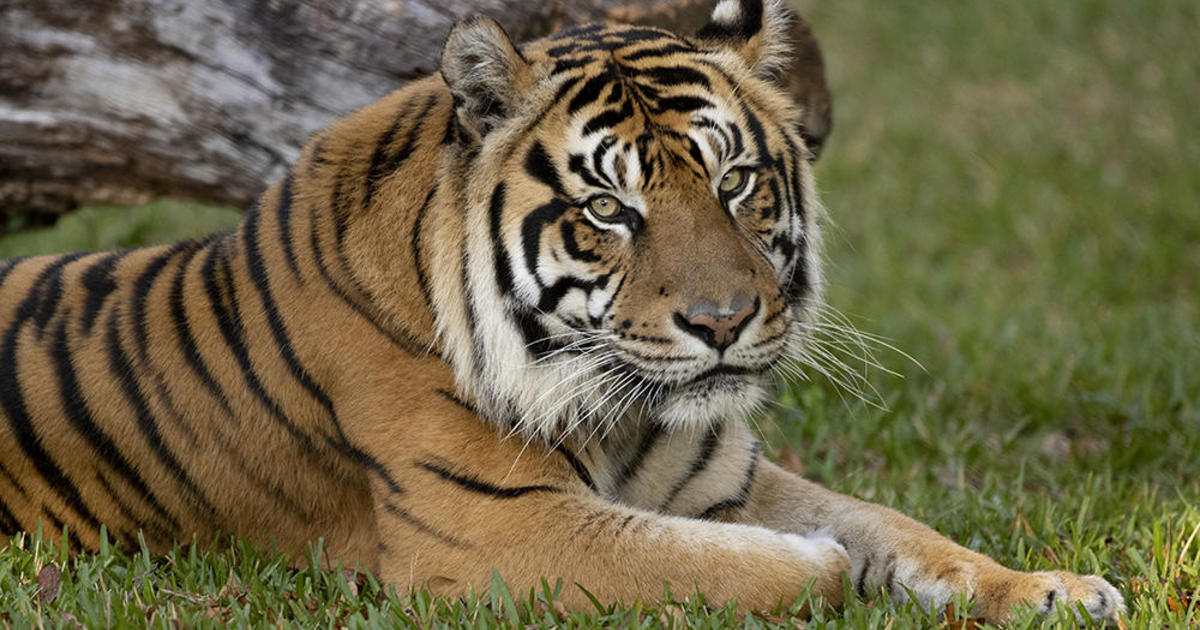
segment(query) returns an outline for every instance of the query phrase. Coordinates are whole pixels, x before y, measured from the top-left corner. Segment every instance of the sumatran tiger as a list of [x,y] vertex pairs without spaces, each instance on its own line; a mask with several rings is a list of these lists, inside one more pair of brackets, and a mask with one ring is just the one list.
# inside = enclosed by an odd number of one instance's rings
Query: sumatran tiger
[[[785,355],[801,351],[821,302],[819,206],[799,109],[774,77],[788,57],[788,13],[774,0],[723,0],[694,37],[636,25],[591,24],[516,47],[494,20],[479,17],[456,24],[445,45],[439,74],[410,84],[316,135],[290,170],[262,195],[233,234],[127,251],[37,257],[0,263],[0,529],[63,528],[81,550],[98,547],[101,524],[125,543],[163,552],[175,542],[235,535],[296,550],[322,538],[330,557],[371,569],[393,585],[451,594],[489,587],[494,567],[516,589],[559,578],[607,601],[656,600],[669,587],[748,609],[770,608],[810,591],[836,606],[844,598],[843,579],[863,594],[884,591],[929,609],[963,593],[986,619],[1005,621],[1015,605],[1084,608],[1095,618],[1114,620],[1124,607],[1120,593],[1099,576],[1010,570],[887,508],[830,492],[767,461],[746,419],[766,397],[770,373]],[[571,586],[561,594],[568,606],[587,604],[584,591]]]

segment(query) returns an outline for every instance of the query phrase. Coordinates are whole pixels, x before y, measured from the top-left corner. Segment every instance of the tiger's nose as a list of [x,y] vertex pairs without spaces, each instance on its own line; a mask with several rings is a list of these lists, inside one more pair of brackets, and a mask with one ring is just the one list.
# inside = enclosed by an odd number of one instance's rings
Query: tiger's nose
[[684,331],[700,339],[710,346],[718,350],[724,350],[735,342],[745,325],[758,310],[758,299],[752,300],[744,294],[737,293],[727,308],[720,307],[716,302],[706,299],[698,300],[688,307],[685,313],[675,312],[674,322]]

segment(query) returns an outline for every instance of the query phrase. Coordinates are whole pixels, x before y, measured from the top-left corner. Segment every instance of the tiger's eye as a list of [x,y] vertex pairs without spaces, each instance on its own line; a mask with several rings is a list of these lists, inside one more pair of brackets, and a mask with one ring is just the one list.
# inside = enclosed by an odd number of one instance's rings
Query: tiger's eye
[[718,186],[720,191],[726,193],[732,192],[740,188],[743,184],[746,178],[746,172],[742,169],[733,169],[723,176]]
[[597,217],[603,219],[611,219],[616,217],[622,213],[622,206],[618,200],[614,197],[609,195],[604,195],[592,199],[588,204],[589,210]]

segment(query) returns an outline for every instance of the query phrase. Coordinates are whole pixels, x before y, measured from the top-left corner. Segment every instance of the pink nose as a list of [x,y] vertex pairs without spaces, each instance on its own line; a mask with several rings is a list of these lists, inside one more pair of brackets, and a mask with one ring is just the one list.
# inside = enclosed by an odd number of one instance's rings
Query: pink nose
[[689,306],[686,315],[676,313],[674,317],[676,324],[686,332],[700,339],[710,346],[722,351],[734,343],[747,322],[758,309],[758,300],[752,301],[743,294],[739,293],[734,298],[728,308],[720,308],[713,300],[701,299]]

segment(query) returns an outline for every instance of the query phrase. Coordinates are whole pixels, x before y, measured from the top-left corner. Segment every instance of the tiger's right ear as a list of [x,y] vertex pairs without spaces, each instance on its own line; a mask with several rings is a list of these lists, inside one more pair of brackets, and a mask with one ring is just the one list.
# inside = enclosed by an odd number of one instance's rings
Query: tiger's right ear
[[521,94],[532,85],[532,74],[528,64],[500,25],[490,18],[483,16],[475,16],[457,23],[450,33],[443,49],[441,61],[441,73],[453,96],[459,121],[477,142],[502,123],[515,109]]

